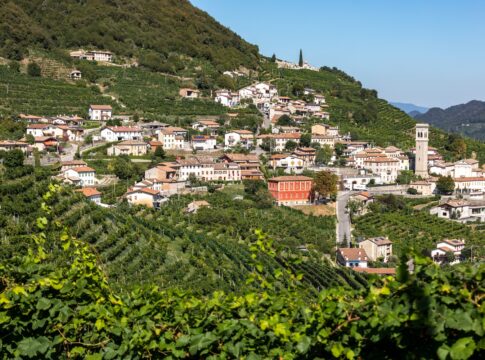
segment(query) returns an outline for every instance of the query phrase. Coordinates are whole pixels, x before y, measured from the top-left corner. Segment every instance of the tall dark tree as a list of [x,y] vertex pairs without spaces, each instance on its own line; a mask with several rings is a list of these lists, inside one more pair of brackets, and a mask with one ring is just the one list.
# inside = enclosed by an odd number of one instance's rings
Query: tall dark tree
[[304,63],[302,49],[300,49],[299,58],[298,66],[299,65],[301,67],[302,67]]
[[275,63],[276,61],[276,56],[274,53],[271,58],[271,62]]

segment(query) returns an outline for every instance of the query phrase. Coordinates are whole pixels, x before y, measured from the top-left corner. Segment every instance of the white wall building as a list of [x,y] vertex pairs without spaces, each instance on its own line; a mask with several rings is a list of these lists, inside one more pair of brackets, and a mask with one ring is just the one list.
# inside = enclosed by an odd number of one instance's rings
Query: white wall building
[[247,130],[235,130],[226,133],[224,137],[224,142],[225,148],[232,148],[238,146],[238,145],[244,148],[249,149],[253,147],[254,143],[254,135],[251,131]]
[[139,140],[143,139],[142,131],[139,127],[123,126],[114,126],[112,127],[107,127],[101,130],[100,134],[102,139],[110,142],[117,141],[135,140]]
[[214,150],[216,147],[216,138],[211,136],[201,135],[195,135],[193,136],[192,137],[192,149],[195,150],[206,151],[210,150]]
[[90,105],[89,110],[89,116],[90,120],[101,121],[106,121],[111,119],[112,117],[112,107],[109,105]]

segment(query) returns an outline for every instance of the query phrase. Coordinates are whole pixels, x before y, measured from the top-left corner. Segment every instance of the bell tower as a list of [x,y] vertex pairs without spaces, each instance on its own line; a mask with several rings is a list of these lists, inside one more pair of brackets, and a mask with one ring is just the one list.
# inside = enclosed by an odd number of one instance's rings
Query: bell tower
[[428,158],[429,126],[428,124],[418,123],[416,126],[416,144],[415,167],[415,174],[424,178],[428,178]]

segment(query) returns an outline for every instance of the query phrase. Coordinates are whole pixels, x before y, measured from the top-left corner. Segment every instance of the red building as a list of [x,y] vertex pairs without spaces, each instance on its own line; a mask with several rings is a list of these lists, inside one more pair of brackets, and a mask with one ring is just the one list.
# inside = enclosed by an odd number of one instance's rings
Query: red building
[[277,204],[289,206],[296,205],[305,205],[310,203],[311,199],[311,193],[313,182],[312,178],[304,176],[280,176],[268,180],[268,188],[271,194],[275,199]]

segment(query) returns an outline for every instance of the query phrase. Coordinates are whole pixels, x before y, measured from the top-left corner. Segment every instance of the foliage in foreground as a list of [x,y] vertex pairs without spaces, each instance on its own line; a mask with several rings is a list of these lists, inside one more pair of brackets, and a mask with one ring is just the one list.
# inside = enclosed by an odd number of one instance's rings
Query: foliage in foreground
[[[3,333],[0,350],[4,358],[20,357],[109,359],[116,358],[243,358],[248,359],[271,358],[394,358],[399,354],[407,358],[424,358],[459,359],[483,357],[485,351],[484,328],[484,266],[455,266],[452,271],[443,270],[418,257],[414,274],[409,274],[404,267],[399,269],[397,277],[374,282],[368,289],[359,291],[335,288],[321,292],[317,298],[309,298],[300,287],[299,276],[292,276],[294,282],[281,292],[259,275],[263,266],[258,263],[248,281],[259,282],[261,291],[247,291],[241,295],[216,291],[205,298],[178,291],[161,292],[156,288],[136,290],[128,295],[119,296],[109,287],[106,277],[97,265],[96,258],[87,245],[70,237],[66,228],[57,240],[70,257],[70,263],[57,267],[48,266],[49,255],[43,245],[48,240],[44,232],[34,236],[36,246],[25,256],[0,264],[0,322]],[[251,246],[253,253],[262,252],[273,256],[271,242],[261,235]],[[37,219],[37,226],[42,230],[49,226],[62,227],[57,223],[49,224],[46,216]]]

